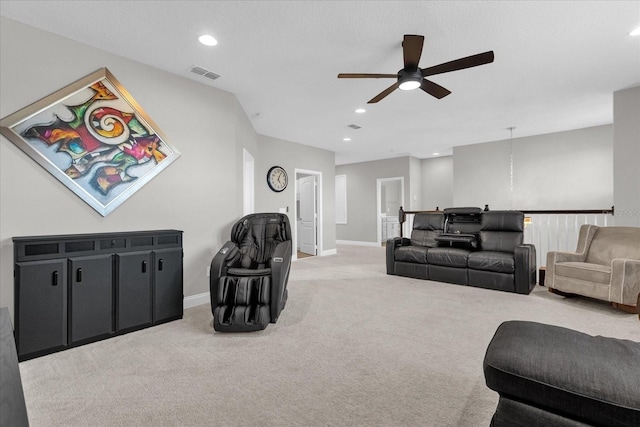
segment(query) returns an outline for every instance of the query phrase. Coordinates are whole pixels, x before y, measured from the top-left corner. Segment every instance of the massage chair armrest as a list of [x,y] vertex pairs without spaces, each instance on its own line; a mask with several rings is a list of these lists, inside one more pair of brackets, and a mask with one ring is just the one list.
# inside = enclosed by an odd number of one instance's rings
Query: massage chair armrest
[[525,294],[529,294],[536,285],[536,250],[534,245],[530,244],[517,245],[514,251],[515,273],[515,289],[516,293]]
[[640,293],[640,260],[628,259],[613,259],[611,263],[611,281],[610,298],[612,302],[633,306],[637,305],[638,297]]
[[217,295],[219,278],[226,274],[227,269],[235,263],[240,257],[239,248],[235,243],[228,241],[223,246],[214,256],[211,262],[210,269],[210,294],[212,310],[214,309],[217,304]]
[[286,302],[287,293],[286,288],[290,269],[292,253],[292,241],[288,240],[279,243],[275,249],[271,261],[271,300],[270,305],[271,323],[275,323]]

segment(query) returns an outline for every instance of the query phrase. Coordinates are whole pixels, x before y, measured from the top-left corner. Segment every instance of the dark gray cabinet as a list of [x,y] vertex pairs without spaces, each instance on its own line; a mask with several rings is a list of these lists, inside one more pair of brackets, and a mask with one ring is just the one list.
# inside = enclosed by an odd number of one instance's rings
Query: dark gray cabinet
[[153,231],[26,237],[14,237],[15,339],[20,361],[181,318],[183,314],[183,269],[182,232],[177,230],[159,230]]
[[111,255],[99,255],[91,257],[72,258],[68,260],[70,278],[69,303],[69,316],[70,342],[74,344],[81,343],[88,339],[92,339],[114,333],[113,316],[114,307],[113,298],[113,264]]
[[118,279],[117,283],[119,313],[118,314],[118,329],[123,330],[150,325],[152,322],[152,292],[151,269],[152,264],[151,253],[140,253],[120,254],[116,255],[117,261]]
[[178,280],[182,279],[182,250],[172,249],[167,249],[154,252],[155,260],[155,273],[154,290],[153,313],[153,321],[156,323],[182,316],[183,299],[182,290],[172,285]]
[[[29,285],[16,287],[15,292],[15,303],[14,312],[16,316],[15,322],[16,344],[18,351],[18,355],[38,352],[44,350],[55,351],[67,347],[67,291],[66,260],[45,260],[47,261],[17,262],[15,268],[15,277],[16,283],[24,283]],[[26,320],[20,322],[18,316]]]

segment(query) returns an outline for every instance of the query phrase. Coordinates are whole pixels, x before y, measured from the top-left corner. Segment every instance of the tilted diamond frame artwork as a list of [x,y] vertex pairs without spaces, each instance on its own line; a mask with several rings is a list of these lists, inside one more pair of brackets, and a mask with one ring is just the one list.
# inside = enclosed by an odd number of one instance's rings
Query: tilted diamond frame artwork
[[179,157],[180,153],[170,145],[158,127],[145,113],[127,91],[105,67],[80,80],[0,120],[0,132],[103,216],[107,215]]

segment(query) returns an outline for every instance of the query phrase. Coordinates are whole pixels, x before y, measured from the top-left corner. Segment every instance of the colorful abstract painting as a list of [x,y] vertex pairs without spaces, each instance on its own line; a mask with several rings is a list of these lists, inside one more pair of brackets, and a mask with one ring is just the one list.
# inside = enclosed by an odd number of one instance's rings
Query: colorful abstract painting
[[103,216],[108,214],[181,155],[169,144],[157,127],[107,69],[104,68],[1,120],[0,129],[1,133],[34,159]]

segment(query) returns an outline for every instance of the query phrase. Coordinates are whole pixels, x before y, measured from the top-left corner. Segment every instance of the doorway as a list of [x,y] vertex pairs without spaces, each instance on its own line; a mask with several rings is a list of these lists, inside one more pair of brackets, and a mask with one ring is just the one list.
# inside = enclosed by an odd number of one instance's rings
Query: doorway
[[296,259],[311,256],[316,256],[321,254],[321,226],[322,222],[321,215],[322,210],[321,207],[321,172],[296,169],[295,174],[295,194],[296,198],[295,209],[295,229],[294,238],[296,250],[293,251]]
[[385,178],[377,179],[377,209],[376,213],[377,219],[377,241],[381,246],[389,239],[400,235],[400,226],[398,216],[400,206],[404,206],[404,177],[394,177],[390,178]]

